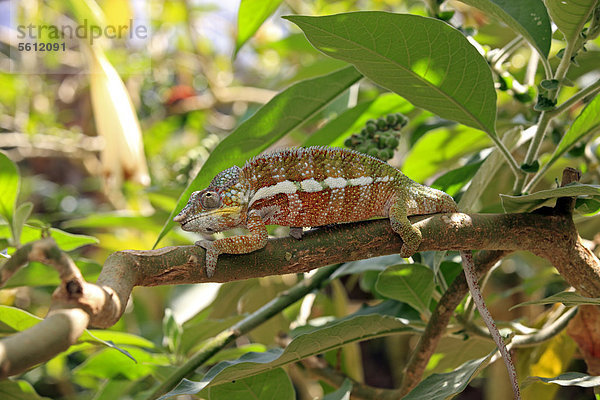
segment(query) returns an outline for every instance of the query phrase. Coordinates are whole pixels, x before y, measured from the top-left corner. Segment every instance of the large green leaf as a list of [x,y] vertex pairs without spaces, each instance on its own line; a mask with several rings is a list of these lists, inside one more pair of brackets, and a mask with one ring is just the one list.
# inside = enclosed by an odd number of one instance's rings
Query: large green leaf
[[483,163],[483,160],[470,163],[449,171],[437,178],[430,186],[436,189],[441,190],[453,196],[455,196],[460,190],[463,187],[470,181],[477,172]]
[[196,393],[208,386],[214,386],[259,374],[272,369],[281,367],[307,357],[323,353],[350,343],[398,333],[412,333],[417,331],[406,324],[406,320],[382,315],[373,314],[352,317],[310,331],[310,333],[302,334],[293,339],[285,349],[275,348],[262,353],[249,353],[233,361],[223,361],[211,368],[200,382],[185,380],[172,391],[161,397],[163,399],[182,393]]
[[600,96],[596,96],[584,109],[577,117],[561,140],[554,153],[548,163],[552,164],[575,144],[587,135],[600,132]]
[[155,246],[174,225],[172,218],[183,208],[192,192],[205,188],[217,173],[235,164],[240,164],[263,151],[283,136],[300,126],[362,77],[353,67],[347,67],[333,73],[296,83],[277,95],[237,128],[215,148],[197,175],[189,184],[178,200],[177,206],[172,212],[158,236]]
[[576,40],[583,27],[589,18],[592,12],[597,5],[598,0],[546,0],[545,2],[552,20],[564,35],[567,42],[572,43]]
[[543,190],[529,195],[516,196],[501,194],[501,199],[505,212],[522,212],[531,210],[540,206],[549,200],[562,197],[592,196],[595,198],[600,198],[600,185],[590,185],[576,182],[565,186],[547,190]]
[[464,126],[458,126],[453,129],[446,127],[440,128],[429,132],[419,139],[406,158],[402,167],[402,172],[417,182],[422,182],[441,171],[447,170],[455,166],[461,157],[487,147],[491,145],[490,139],[480,131]]
[[460,32],[442,21],[414,15],[396,14],[384,12],[354,12],[349,13],[318,17],[306,16],[291,16],[285,17],[299,26],[314,46],[328,55],[354,64],[361,73],[378,84],[404,97],[415,105],[447,118],[495,135],[496,97],[491,70],[485,60]]
[[406,396],[402,400],[415,400],[419,399],[438,400],[443,400],[449,398],[458,393],[462,392],[470,381],[479,371],[484,365],[493,353],[488,356],[466,362],[458,368],[451,372],[439,374],[433,374],[422,381]]
[[238,13],[236,45],[235,53],[239,50],[249,38],[253,36],[254,34],[263,23],[278,7],[283,0],[241,0]]
[[390,267],[380,274],[377,280],[376,288],[379,293],[389,298],[404,302],[411,306],[422,313],[429,312],[429,305],[434,287],[434,280],[433,271],[425,265],[419,264],[404,264]]
[[210,400],[241,400],[254,399],[277,400],[296,400],[296,395],[293,386],[286,372],[281,367],[258,375],[234,381],[210,388],[209,391]]
[[552,32],[550,20],[547,10],[542,0],[459,0],[464,3],[468,4],[481,10],[505,23],[515,31],[523,36],[540,54],[543,58],[547,58],[550,50]]
[[2,152],[0,152],[0,216],[4,217],[8,222],[12,221],[12,217],[14,212],[16,200],[19,189],[19,174],[16,165]]

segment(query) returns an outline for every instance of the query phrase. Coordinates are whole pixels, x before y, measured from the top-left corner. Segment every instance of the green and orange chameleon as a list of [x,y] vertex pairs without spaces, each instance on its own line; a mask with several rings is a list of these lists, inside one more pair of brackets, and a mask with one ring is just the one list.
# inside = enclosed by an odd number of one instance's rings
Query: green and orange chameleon
[[[188,203],[174,219],[184,230],[205,233],[219,232],[238,227],[247,227],[249,234],[218,239],[213,241],[203,240],[196,243],[206,249],[206,270],[209,278],[214,274],[219,254],[237,254],[248,253],[265,247],[268,237],[266,225],[272,224],[297,228],[361,221],[376,217],[389,218],[393,230],[401,236],[403,244],[399,255],[407,258],[416,252],[422,239],[421,231],[410,223],[408,216],[439,213],[453,213],[458,211],[456,204],[451,196],[441,191],[416,183],[395,168],[376,158],[350,150],[324,147],[308,147],[282,150],[252,158],[242,167],[234,166],[219,173],[206,189],[192,193]],[[461,251],[466,279],[474,301],[505,361],[516,399],[520,398],[516,372],[509,353],[485,304],[478,285],[471,252]]]

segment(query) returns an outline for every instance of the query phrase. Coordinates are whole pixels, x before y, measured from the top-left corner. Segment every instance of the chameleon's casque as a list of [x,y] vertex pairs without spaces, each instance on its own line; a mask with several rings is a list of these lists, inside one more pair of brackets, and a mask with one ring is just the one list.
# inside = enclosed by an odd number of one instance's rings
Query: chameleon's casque
[[[282,150],[253,158],[241,168],[235,166],[219,173],[205,190],[194,192],[185,208],[173,219],[185,230],[207,233],[218,232],[238,227],[247,227],[249,234],[218,239],[214,241],[203,240],[197,243],[206,249],[206,270],[209,278],[215,273],[218,256],[223,253],[234,254],[248,253],[265,247],[268,237],[266,225],[273,224],[294,227],[309,227],[366,220],[375,217],[388,217],[393,230],[401,236],[403,243],[400,253],[405,258],[416,252],[422,239],[421,232],[407,220],[410,215],[458,211],[451,196],[441,191],[416,183],[388,164],[378,159],[351,150],[321,147],[310,147]],[[461,251],[465,273],[474,301],[500,350],[507,366],[516,398],[520,398],[516,374],[507,350],[480,293],[470,252]]]

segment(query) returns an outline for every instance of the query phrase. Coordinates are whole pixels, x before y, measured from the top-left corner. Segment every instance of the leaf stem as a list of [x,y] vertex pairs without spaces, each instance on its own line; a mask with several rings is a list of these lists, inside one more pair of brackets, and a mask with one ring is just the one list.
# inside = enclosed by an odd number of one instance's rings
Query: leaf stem
[[490,64],[497,68],[499,67],[499,64],[501,64],[521,45],[524,39],[523,37],[519,35],[508,43],[503,47],[495,54],[494,54],[490,60]]
[[[531,180],[526,186],[524,190],[525,192],[529,192],[536,186],[539,181],[546,173],[553,164],[559,159],[561,155],[568,151],[572,146],[567,147],[560,152],[554,155],[534,176]],[[590,131],[587,135],[595,135],[596,133],[600,133],[600,126],[595,129]]]
[[340,265],[330,265],[320,269],[315,273],[311,279],[304,280],[288,290],[282,293],[253,313],[249,315],[237,323],[205,342],[204,347],[183,365],[178,368],[147,396],[144,399],[154,399],[171,390],[183,379],[221,350],[227,345],[280,312],[314,290],[320,288],[323,284]]
[[[537,130],[531,142],[524,160],[524,165],[530,165],[537,159],[541,144],[548,130],[550,123],[554,116],[551,112],[543,111],[540,116],[538,124]],[[571,59],[575,49],[574,43],[567,42],[564,53],[555,73],[554,77],[559,83],[556,89],[548,91],[547,95],[548,99],[555,100],[557,96],[558,91],[564,80],[571,63]],[[515,182],[514,190],[515,194],[520,194],[522,192],[525,179]],[[531,188],[531,185],[526,186]]]
[[560,115],[582,99],[600,90],[600,79],[591,85],[581,90],[553,110],[549,112],[553,117]]
[[506,160],[515,177],[519,178],[520,176],[524,176],[524,172],[520,168],[511,153],[498,136],[494,133],[488,135],[492,140],[500,152],[502,153]]

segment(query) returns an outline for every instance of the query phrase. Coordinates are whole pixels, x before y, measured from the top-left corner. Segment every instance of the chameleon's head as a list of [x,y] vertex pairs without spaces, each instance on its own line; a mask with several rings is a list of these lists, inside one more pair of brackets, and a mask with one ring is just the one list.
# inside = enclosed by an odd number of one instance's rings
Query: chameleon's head
[[247,209],[246,188],[240,181],[241,168],[234,166],[218,174],[205,190],[193,192],[187,204],[178,215],[172,221],[180,223],[183,230],[196,232],[207,233],[219,232],[239,226]]

